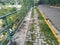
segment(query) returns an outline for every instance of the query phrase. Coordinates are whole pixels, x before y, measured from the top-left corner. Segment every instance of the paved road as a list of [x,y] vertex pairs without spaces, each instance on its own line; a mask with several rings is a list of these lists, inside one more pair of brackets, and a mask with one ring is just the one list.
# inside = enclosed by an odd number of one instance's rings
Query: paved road
[[40,10],[42,11],[44,15],[50,19],[54,25],[54,26],[60,30],[60,9],[59,8],[55,8],[45,5],[39,5]]

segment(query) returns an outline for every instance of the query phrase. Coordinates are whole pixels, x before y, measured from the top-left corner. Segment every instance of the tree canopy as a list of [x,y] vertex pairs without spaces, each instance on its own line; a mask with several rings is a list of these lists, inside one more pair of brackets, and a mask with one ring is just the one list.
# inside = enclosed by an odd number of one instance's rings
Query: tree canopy
[[56,5],[60,5],[60,0],[40,0],[39,3],[40,4],[47,4]]

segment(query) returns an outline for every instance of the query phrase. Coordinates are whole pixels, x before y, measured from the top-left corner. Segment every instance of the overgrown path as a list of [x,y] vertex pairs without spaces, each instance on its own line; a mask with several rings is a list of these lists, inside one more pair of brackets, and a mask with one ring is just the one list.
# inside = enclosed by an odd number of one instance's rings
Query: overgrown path
[[17,45],[58,45],[57,39],[56,39],[48,26],[45,21],[38,9],[35,7],[31,9],[25,18],[22,25],[20,29],[17,33],[15,37],[13,42],[16,42]]

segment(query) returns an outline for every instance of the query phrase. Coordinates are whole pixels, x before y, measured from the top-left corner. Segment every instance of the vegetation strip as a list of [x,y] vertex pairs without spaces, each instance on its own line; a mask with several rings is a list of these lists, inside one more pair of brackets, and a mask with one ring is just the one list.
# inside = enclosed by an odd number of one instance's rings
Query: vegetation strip
[[[34,25],[32,21],[29,25],[29,29],[27,33],[26,42],[25,40],[25,45],[33,45],[33,39],[34,41],[33,36],[35,35],[32,34],[34,29]],[[31,16],[33,19],[33,13],[34,15],[33,11],[34,13],[33,9],[34,10],[32,7],[32,11]],[[29,32],[30,32],[30,33],[29,34]]]
[[[41,29],[41,31],[44,35],[46,39],[44,40],[50,45],[58,45],[57,37],[56,39],[55,36],[52,32],[50,28],[47,24],[45,20],[47,19],[43,16],[42,15],[40,11],[39,11],[37,7],[36,6],[36,10],[38,14],[39,24],[39,25]],[[41,17],[42,17],[42,18],[41,19]]]

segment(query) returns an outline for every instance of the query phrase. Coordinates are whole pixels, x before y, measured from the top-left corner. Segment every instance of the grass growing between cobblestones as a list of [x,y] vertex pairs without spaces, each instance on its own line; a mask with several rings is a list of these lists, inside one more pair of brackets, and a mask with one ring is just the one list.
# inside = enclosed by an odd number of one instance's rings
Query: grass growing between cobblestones
[[26,39],[28,40],[25,42],[25,45],[33,45],[33,41],[35,40],[34,32],[33,34],[34,28],[34,23],[32,22],[29,27],[29,31],[27,31],[31,33],[29,33],[29,37],[27,33],[27,37],[28,36]]
[[47,44],[52,45],[58,45],[57,39],[56,39],[51,31],[51,30],[46,23],[39,10],[36,8],[37,13],[38,15],[39,25],[41,29],[41,33],[44,34],[45,39],[43,40],[47,42]]
[[28,41],[27,40],[26,45],[33,45],[33,42]]
[[[31,18],[32,18],[31,22],[29,26],[29,30],[28,31],[29,35],[27,34],[26,40],[28,41],[25,41],[25,45],[35,45],[33,43],[36,38],[35,36],[34,29],[34,18],[33,20],[34,16],[34,8],[32,9]],[[29,34],[29,32],[30,32],[30,33]]]
[[34,21],[32,19],[32,22],[30,26],[30,30],[31,34],[30,34],[32,42],[33,41],[36,39],[34,31],[35,31],[34,25]]
[[34,16],[34,6],[32,9],[31,17],[33,18]]

